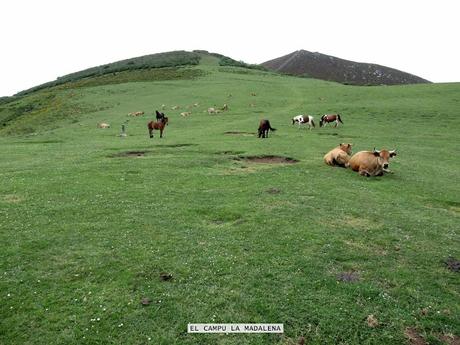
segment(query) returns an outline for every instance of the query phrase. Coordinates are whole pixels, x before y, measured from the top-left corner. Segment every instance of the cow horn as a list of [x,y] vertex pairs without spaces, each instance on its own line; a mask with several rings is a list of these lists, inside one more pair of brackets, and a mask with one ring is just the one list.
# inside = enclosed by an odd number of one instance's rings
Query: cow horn
[[389,151],[390,154],[392,154],[396,153],[396,149]]
[[375,147],[374,146],[373,152],[379,154],[380,154],[380,152],[378,149],[377,151]]

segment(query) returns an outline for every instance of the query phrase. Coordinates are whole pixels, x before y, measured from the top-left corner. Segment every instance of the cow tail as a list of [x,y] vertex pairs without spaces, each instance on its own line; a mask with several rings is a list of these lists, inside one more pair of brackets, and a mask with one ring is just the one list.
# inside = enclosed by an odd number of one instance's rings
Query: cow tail
[[343,120],[342,122],[340,115],[338,113],[337,118],[338,116],[338,121],[343,124]]

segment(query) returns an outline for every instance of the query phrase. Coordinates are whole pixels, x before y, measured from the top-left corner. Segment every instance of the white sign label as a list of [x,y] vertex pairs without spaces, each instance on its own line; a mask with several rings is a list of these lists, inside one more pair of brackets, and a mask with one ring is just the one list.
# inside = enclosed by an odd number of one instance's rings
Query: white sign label
[[284,333],[284,324],[203,324],[199,324],[188,324],[188,333]]

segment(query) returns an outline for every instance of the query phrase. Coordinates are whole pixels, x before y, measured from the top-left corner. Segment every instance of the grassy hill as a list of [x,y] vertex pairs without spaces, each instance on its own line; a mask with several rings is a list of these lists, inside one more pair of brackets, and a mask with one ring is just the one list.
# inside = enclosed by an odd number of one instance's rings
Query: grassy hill
[[[152,71],[147,75],[126,70],[124,79],[86,79],[31,93],[0,105],[2,117],[16,109],[18,115],[0,130],[0,159],[2,163],[0,191],[0,344],[296,344],[302,336],[308,344],[409,344],[409,337],[421,337],[431,344],[443,344],[460,335],[459,273],[449,270],[443,262],[450,257],[460,259],[459,227],[460,193],[456,143],[460,126],[458,116],[460,83],[361,88],[231,66],[220,66],[218,57],[203,54],[198,65]],[[373,179],[361,177],[349,170],[329,167],[322,162],[323,154],[343,141],[353,143],[355,152],[375,147],[397,148],[399,153],[389,165],[394,173]],[[271,322],[284,324],[285,334],[211,335],[186,334],[187,323]],[[344,125],[336,129],[329,127],[307,131],[291,125],[291,117],[302,112],[318,116],[330,112],[342,113]],[[149,139],[146,124],[163,104],[170,121],[162,138]],[[246,160],[247,156],[273,155],[298,159],[296,164],[259,164]],[[254,136],[260,118],[268,118],[277,131],[266,140]],[[230,111],[208,116],[207,107],[221,107],[225,102]],[[97,122],[110,122],[110,129],[96,129]],[[144,117],[127,117],[132,111],[146,111]],[[371,328],[366,320],[370,314],[379,322]],[[162,271],[172,274],[172,280],[162,281]],[[129,136],[118,137],[123,123]],[[342,281],[343,273],[354,278],[353,282]],[[152,301],[146,307],[140,304],[142,297]],[[182,111],[191,111],[190,117],[179,116]],[[166,70],[162,79],[154,73]]]
[[304,50],[299,50],[284,56],[260,64],[267,69],[286,74],[300,76],[308,77],[354,85],[393,85],[406,84],[429,83],[429,81],[414,75],[388,67],[375,64],[353,62],[355,61],[346,60],[316,52],[311,52]]

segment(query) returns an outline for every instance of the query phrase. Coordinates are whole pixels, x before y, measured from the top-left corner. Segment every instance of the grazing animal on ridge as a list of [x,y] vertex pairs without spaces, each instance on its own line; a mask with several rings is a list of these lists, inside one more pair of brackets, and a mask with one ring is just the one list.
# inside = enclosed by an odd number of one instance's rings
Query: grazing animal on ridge
[[222,110],[220,109],[218,109],[214,107],[211,107],[207,109],[208,114],[218,114],[222,112]]
[[149,131],[149,134],[150,138],[153,138],[153,131],[155,130],[159,130],[160,132],[160,138],[162,138],[162,135],[165,127],[168,123],[168,117],[164,117],[158,121],[154,122],[155,121],[150,121],[147,126]]
[[337,127],[339,122],[343,124],[340,114],[325,114],[327,115],[323,115],[320,120],[320,127],[326,126],[327,123],[335,122],[335,126],[333,127]]
[[139,116],[144,115],[144,111],[135,111],[137,112],[132,112],[127,115],[131,116]]
[[302,124],[308,124],[310,131],[312,127],[315,127],[314,118],[313,116],[309,115],[298,115],[292,118],[292,124],[298,123],[299,127],[299,129]]
[[258,131],[258,137],[261,138],[268,138],[268,136],[269,130],[274,131],[276,131],[276,129],[271,127],[269,120],[265,119],[262,119],[259,124]]
[[344,167],[348,167],[348,163],[350,158],[350,156],[352,153],[352,146],[351,144],[341,143],[339,146],[333,149],[327,153],[324,157],[324,161],[327,165],[334,166]]
[[181,116],[186,117],[192,114],[191,112],[184,112],[180,113]]
[[372,176],[382,176],[385,172],[389,173],[389,159],[396,156],[396,150],[392,150],[390,151],[383,149],[379,151],[375,149],[372,151],[361,151],[352,156],[349,161],[349,166],[353,171],[357,171],[360,175],[369,177]]

